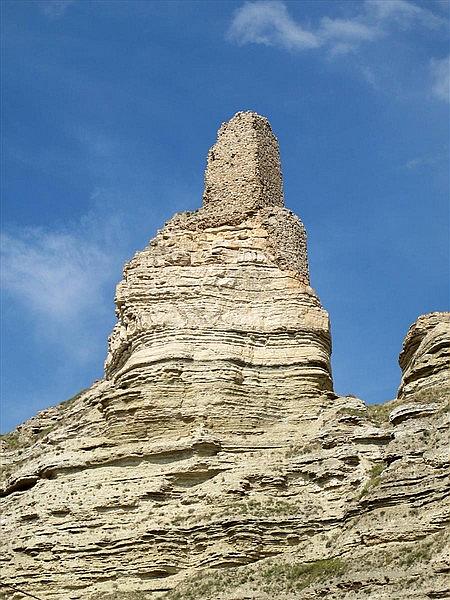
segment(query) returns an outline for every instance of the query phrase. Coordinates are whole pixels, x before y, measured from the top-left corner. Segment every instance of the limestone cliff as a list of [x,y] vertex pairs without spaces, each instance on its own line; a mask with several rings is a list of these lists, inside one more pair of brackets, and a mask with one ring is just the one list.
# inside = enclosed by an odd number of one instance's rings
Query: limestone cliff
[[126,267],[116,295],[118,321],[110,338],[104,378],[73,399],[39,414],[3,438],[2,549],[0,560],[4,597],[19,600],[26,593],[43,600],[131,600],[159,598],[221,600],[319,598],[380,600],[450,598],[449,511],[449,313],[435,313],[421,317],[408,333],[400,361],[404,373],[397,401],[370,408],[356,397],[338,397],[333,393],[330,366],[331,345],[328,318],[309,282],[305,228],[284,205],[278,146],[267,120],[253,113],[239,113],[220,128],[217,142],[209,152],[202,209],[176,215]]
[[399,360],[403,375],[398,394],[398,398],[406,398],[413,393],[437,386],[449,385],[450,346],[450,313],[437,312],[421,316],[410,328],[407,334]]

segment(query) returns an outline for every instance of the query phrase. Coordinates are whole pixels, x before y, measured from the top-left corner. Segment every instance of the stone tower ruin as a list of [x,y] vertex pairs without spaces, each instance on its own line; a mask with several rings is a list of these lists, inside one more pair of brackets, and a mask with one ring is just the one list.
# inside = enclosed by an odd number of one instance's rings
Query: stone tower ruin
[[[161,411],[179,404],[185,418],[202,419],[213,427],[234,427],[236,420],[249,429],[262,420],[271,420],[295,412],[299,396],[317,397],[332,389],[330,362],[331,345],[328,316],[309,282],[305,229],[300,219],[284,206],[278,143],[266,118],[250,112],[240,112],[220,128],[216,144],[209,150],[202,209],[174,216],[143,251],[137,254],[125,268],[123,281],[117,287],[116,301],[118,322],[111,336],[106,364],[106,377],[125,389],[141,386],[135,408],[136,428],[146,430],[157,406]],[[111,421],[116,424],[124,409],[120,402],[111,406]]]
[[230,213],[243,214],[247,211],[256,210],[271,206],[284,206],[281,170],[278,143],[267,120],[253,112],[239,112],[228,122],[223,124],[219,130],[217,143],[210,149],[205,177],[205,191],[203,197],[203,207],[216,206],[226,203]]

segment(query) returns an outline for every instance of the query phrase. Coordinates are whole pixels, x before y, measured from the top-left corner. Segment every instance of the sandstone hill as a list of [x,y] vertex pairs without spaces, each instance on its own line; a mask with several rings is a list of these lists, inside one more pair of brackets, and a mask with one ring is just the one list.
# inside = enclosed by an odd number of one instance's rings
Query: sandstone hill
[[449,438],[450,312],[421,315],[408,332],[400,358],[403,374],[397,400],[370,407],[354,396],[340,397],[333,392],[330,364],[331,342],[328,316],[309,282],[306,237],[302,222],[284,206],[278,144],[266,119],[253,113],[239,113],[219,129],[217,142],[209,152],[202,209],[175,215],[148,245],[127,264],[116,294],[117,324],[110,337],[104,378],[70,400],[40,413],[2,438],[2,537],[0,597],[16,600],[32,597],[44,600],[270,600],[276,599],[397,600],[450,598],[450,491]]

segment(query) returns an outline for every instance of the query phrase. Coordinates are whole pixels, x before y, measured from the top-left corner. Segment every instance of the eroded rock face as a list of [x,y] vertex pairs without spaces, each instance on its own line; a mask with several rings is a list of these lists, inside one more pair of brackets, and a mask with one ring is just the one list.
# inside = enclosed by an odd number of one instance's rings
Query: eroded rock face
[[145,436],[155,417],[155,409],[165,411],[170,407],[174,428],[195,420],[228,430],[252,428],[260,424],[279,420],[281,416],[297,413],[302,395],[317,396],[332,389],[330,362],[331,347],[328,316],[309,282],[305,229],[300,220],[283,206],[282,183],[277,142],[266,119],[253,113],[239,113],[219,130],[218,140],[209,153],[205,182],[204,206],[196,212],[179,214],[169,221],[145,250],[137,254],[124,270],[124,278],[117,288],[116,300],[118,323],[110,339],[110,348],[106,363],[106,377],[118,387],[140,392],[138,400],[125,406],[115,401],[108,409],[108,417],[114,429],[126,413],[136,435],[140,432]]
[[[155,407],[155,420],[145,440],[125,420],[113,430],[107,416],[112,404],[136,403],[136,396],[104,380],[73,401],[39,414],[3,442],[6,474],[2,504],[2,553],[0,557],[3,580],[43,599],[123,600],[156,598],[214,600],[286,598],[290,600],[320,598],[371,600],[447,598],[449,594],[449,515],[450,471],[448,458],[450,417],[448,398],[436,389],[431,407],[412,418],[387,420],[400,402],[368,409],[359,398],[322,396],[319,410],[315,399],[302,398],[302,411],[249,431],[245,427],[226,432],[188,422],[185,428],[172,425],[170,405],[165,412]],[[19,600],[20,594],[3,596]]]
[[[209,158],[204,205],[198,212],[176,215],[126,267],[116,295],[118,323],[110,339],[105,378],[70,401],[42,412],[1,440],[3,455],[1,565],[4,598],[20,600],[22,590],[44,600],[267,600],[272,599],[403,600],[449,598],[449,407],[445,379],[442,319],[425,315],[408,335],[401,360],[406,365],[400,399],[372,408],[356,397],[338,397],[331,391],[329,319],[309,283],[305,231],[299,219],[283,207],[277,143],[266,120],[252,113],[240,113],[222,130]],[[230,181],[226,181],[226,164],[237,158]],[[221,194],[231,200],[221,204]]]
[[434,312],[419,317],[416,322],[411,325],[404,342],[402,351],[399,358],[399,363],[402,370],[402,379],[398,394],[398,398],[406,398],[410,394],[436,386],[450,385],[450,312]]

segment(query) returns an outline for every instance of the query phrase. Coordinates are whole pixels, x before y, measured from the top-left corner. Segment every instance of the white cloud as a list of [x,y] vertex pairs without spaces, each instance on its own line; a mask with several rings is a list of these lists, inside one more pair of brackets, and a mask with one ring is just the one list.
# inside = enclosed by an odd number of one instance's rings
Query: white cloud
[[320,45],[320,41],[315,34],[305,29],[291,18],[286,7],[282,2],[268,0],[256,2],[247,2],[239,9],[235,13],[233,21],[228,33],[229,39],[240,45],[251,43],[270,45],[277,45],[289,49],[300,49],[315,48]]
[[448,12],[450,9],[450,0],[434,0],[436,6],[443,11]]
[[365,5],[368,18],[380,22],[389,22],[394,23],[405,29],[417,24],[429,28],[438,28],[446,24],[446,20],[439,16],[434,15],[432,12],[406,0],[366,0]]
[[321,21],[321,26],[319,30],[319,35],[323,44],[327,44],[331,53],[335,55],[338,54],[343,54],[353,50],[361,43],[371,41],[383,34],[377,27],[366,24],[356,19],[331,19],[325,16]]
[[431,90],[433,95],[437,98],[446,102],[450,102],[450,56],[440,59],[432,59],[430,65],[432,84]]
[[118,220],[97,211],[86,214],[78,223],[71,224],[71,230],[34,228],[10,229],[1,235],[1,278],[2,296],[14,315],[23,315],[26,323],[29,317],[34,326],[29,335],[34,335],[45,348],[50,344],[55,345],[63,355],[80,364],[86,364],[98,355],[104,347],[105,328],[113,327],[114,315],[112,300],[114,284],[119,281],[124,258],[121,243],[122,230]]
[[425,168],[433,167],[446,160],[447,154],[442,153],[432,156],[425,156],[413,158],[406,162],[405,167],[409,170],[413,170]]
[[101,305],[103,285],[111,278],[112,265],[107,251],[94,242],[85,239],[82,235],[65,232],[52,232],[34,228],[30,228],[14,234],[4,233],[1,240],[2,272],[2,288],[16,298],[25,308],[50,321],[65,322],[69,323],[81,317],[84,312]]
[[369,41],[374,39],[380,35],[380,33],[376,27],[366,24],[355,19],[331,19],[326,17],[321,20],[320,37],[324,40],[339,40],[362,41]]
[[95,159],[114,159],[118,154],[120,150],[120,142],[116,140],[110,135],[105,135],[104,133],[78,126],[73,126],[70,130],[72,137],[80,143],[89,156]]
[[41,0],[39,6],[44,15],[51,19],[57,19],[62,17],[66,12],[70,5],[72,5],[76,0]]
[[345,19],[324,17],[317,27],[308,27],[297,21],[290,15],[285,4],[279,0],[246,2],[236,11],[227,34],[228,38],[240,45],[251,43],[277,46],[289,49],[301,50],[325,47],[332,53],[347,52],[356,48],[362,43],[372,42],[381,37],[388,35],[393,27],[407,29],[417,26],[429,28],[437,28],[448,25],[448,21],[432,12],[406,0],[367,0],[359,5],[359,10],[350,18]]

